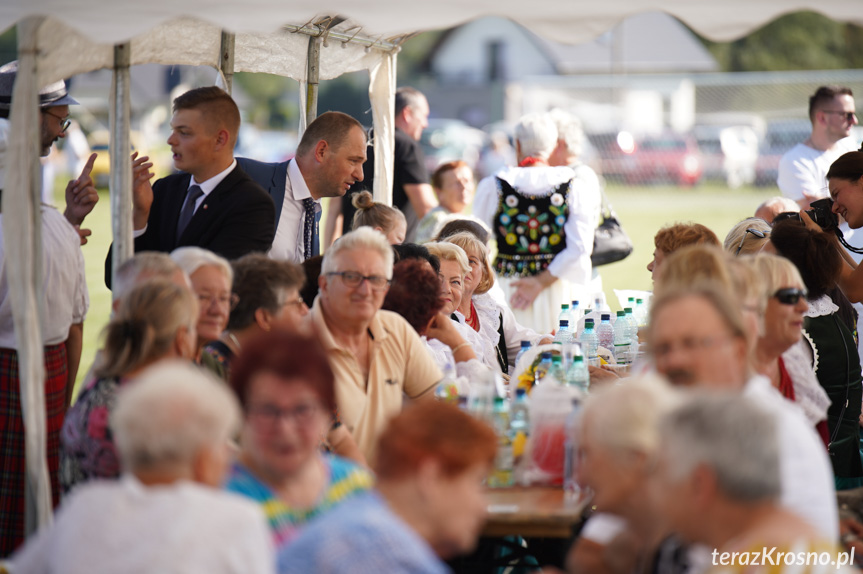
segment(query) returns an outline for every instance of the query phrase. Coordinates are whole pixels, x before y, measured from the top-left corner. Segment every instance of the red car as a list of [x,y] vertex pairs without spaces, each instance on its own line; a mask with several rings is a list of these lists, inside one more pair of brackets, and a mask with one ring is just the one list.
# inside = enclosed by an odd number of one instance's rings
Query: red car
[[625,180],[630,184],[659,183],[671,182],[683,186],[693,186],[699,182],[703,173],[703,161],[695,139],[691,136],[679,134],[665,134],[661,136],[647,138],[637,143],[630,154],[632,161]]

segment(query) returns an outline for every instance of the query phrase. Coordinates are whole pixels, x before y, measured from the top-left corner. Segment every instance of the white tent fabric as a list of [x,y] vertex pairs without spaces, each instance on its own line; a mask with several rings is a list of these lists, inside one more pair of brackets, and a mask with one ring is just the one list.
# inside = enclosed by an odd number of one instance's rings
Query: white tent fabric
[[[0,32],[19,23],[19,58],[21,66],[15,89],[10,144],[10,167],[3,198],[4,230],[10,274],[10,292],[16,312],[15,325],[22,343],[21,380],[27,433],[28,483],[36,493],[38,525],[51,521],[50,497],[45,460],[44,398],[41,338],[36,295],[40,286],[40,231],[38,205],[39,174],[36,167],[38,122],[36,111],[38,87],[57,79],[97,69],[114,67],[114,45],[131,41],[131,63],[218,65],[222,29],[237,34],[234,70],[276,73],[304,81],[308,37],[277,31],[283,24],[303,25],[320,14],[350,16],[353,23],[362,24],[364,36],[383,38],[403,36],[417,31],[450,27],[483,15],[507,16],[546,38],[573,44],[597,36],[627,16],[646,11],[664,11],[677,17],[702,34],[715,40],[729,40],[741,36],[785,13],[800,10],[816,10],[838,20],[863,24],[863,14],[857,0],[708,0],[547,0],[539,3],[520,0],[446,0],[405,4],[403,0],[331,0],[324,5],[296,0],[249,0],[242,2],[213,2],[209,0],[55,0],[4,0],[0,5]],[[392,160],[393,91],[395,84],[395,54],[365,48],[356,44],[333,41],[321,47],[321,80],[349,71],[368,68],[371,74],[370,92],[374,110],[377,170]],[[385,171],[374,189],[389,183],[392,174]]]
[[863,13],[857,0],[728,0],[721,2],[710,0],[608,0],[601,2],[582,0],[546,0],[542,2],[526,2],[522,0],[445,0],[406,3],[402,0],[370,0],[360,3],[355,0],[330,0],[324,3],[289,0],[249,0],[242,2],[213,2],[209,0],[151,0],[145,3],[132,0],[4,0],[0,5],[0,31],[29,16],[38,15],[52,16],[104,44],[121,43],[154,29],[164,22],[194,16],[232,32],[272,32],[285,23],[301,24],[320,14],[343,14],[364,27],[364,35],[390,37],[418,31],[446,28],[486,15],[508,16],[543,37],[566,43],[577,43],[601,34],[626,16],[649,11],[664,11],[677,17],[700,33],[715,40],[727,41],[743,35],[783,14],[801,10],[815,10],[836,20],[863,24]]

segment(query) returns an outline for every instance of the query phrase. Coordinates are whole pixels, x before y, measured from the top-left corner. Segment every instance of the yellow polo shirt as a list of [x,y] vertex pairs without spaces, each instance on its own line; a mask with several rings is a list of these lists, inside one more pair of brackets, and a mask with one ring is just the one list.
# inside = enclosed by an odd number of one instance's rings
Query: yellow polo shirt
[[316,331],[328,355],[331,367],[335,375],[335,390],[340,419],[352,434],[356,442],[371,463],[378,437],[390,418],[401,411],[405,394],[408,398],[431,397],[438,381],[442,379],[442,372],[413,328],[398,313],[382,310],[377,311],[368,329],[371,338],[369,374],[368,381],[363,380],[362,370],[354,354],[338,346],[325,322],[318,297],[306,319]]

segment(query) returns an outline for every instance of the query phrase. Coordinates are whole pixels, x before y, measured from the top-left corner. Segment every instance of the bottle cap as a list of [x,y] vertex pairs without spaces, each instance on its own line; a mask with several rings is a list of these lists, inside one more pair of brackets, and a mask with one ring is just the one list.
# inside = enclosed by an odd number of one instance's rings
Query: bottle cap
[[573,362],[582,362],[584,361],[584,357],[581,355],[574,355],[572,359]]
[[552,355],[551,351],[543,351],[541,355],[541,358],[542,360],[547,359],[551,359],[551,355]]
[[552,358],[552,362],[555,363],[561,363],[563,358],[561,355],[554,355]]
[[572,303],[572,308],[577,308],[579,305],[579,301],[577,300],[573,300]]
[[497,397],[494,397],[494,404],[496,407],[502,405],[503,403],[503,398],[499,396],[495,396]]
[[604,313],[602,314],[601,315],[601,320],[604,321],[610,321],[610,314]]
[[641,304],[643,303],[643,299],[641,298],[639,298],[636,300],[637,304]]
[[526,395],[526,390],[522,387],[520,387],[516,389],[516,397],[518,398],[522,397]]
[[636,300],[635,299],[634,297],[628,297],[628,302],[632,302]]
[[565,319],[564,320],[560,320],[560,327],[562,328],[564,327],[568,327],[569,323],[569,321]]
[[568,310],[570,305],[565,303],[561,305],[561,309],[564,310]]
[[621,310],[620,310],[618,311],[617,312],[617,317],[624,317],[625,315],[625,311]]
[[521,342],[521,347],[522,349],[529,348],[532,346],[530,341],[524,340],[522,341]]
[[592,328],[594,325],[594,320],[592,319],[586,319],[585,322],[585,327],[589,327],[588,326]]
[[626,307],[624,310],[626,314],[631,314],[633,311],[631,307]]

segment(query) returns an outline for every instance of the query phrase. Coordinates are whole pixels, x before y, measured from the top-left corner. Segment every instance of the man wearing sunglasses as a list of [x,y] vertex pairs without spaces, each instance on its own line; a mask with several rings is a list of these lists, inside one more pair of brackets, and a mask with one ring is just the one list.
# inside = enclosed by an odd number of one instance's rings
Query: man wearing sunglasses
[[780,160],[777,183],[783,195],[797,202],[802,209],[808,209],[811,202],[828,196],[825,176],[832,162],[846,152],[857,150],[858,144],[850,137],[853,126],[858,124],[852,90],[846,87],[834,86],[821,86],[809,99],[809,117],[813,128],[808,139],[791,149]]

